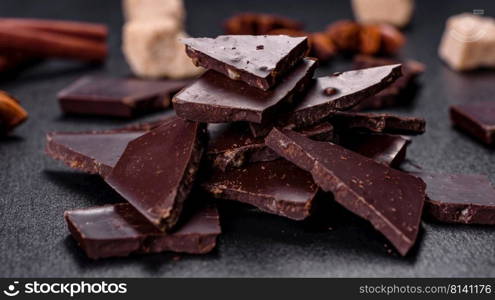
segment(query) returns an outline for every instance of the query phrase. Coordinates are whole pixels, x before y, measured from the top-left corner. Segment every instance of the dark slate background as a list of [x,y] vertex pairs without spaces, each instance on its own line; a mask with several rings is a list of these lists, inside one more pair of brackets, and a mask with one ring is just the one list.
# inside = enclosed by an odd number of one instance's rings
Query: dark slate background
[[[63,217],[64,210],[123,201],[97,177],[74,172],[44,155],[45,133],[52,130],[82,130],[117,127],[129,121],[99,118],[67,117],[60,112],[55,96],[58,91],[82,75],[91,74],[128,75],[129,71],[120,51],[120,32],[122,21],[119,1],[79,0],[1,0],[0,14],[6,16],[72,19],[107,23],[111,30],[111,54],[106,66],[96,68],[72,62],[48,61],[19,75],[0,82],[0,87],[19,97],[30,114],[28,122],[16,130],[14,135],[0,142],[0,276],[277,276],[495,276],[495,243],[493,227],[448,225],[425,222],[418,245],[405,259],[392,252],[384,239],[366,223],[334,207],[324,227],[307,221],[300,223],[261,213],[246,206],[229,203],[222,205],[222,223],[224,232],[215,251],[205,256],[161,254],[95,261],[88,260],[69,235]],[[408,40],[402,56],[417,59],[425,63],[428,69],[421,80],[423,84],[413,104],[393,111],[423,117],[427,120],[427,133],[414,139],[408,155],[414,164],[434,172],[485,173],[495,182],[495,151],[485,147],[451,128],[447,111],[449,104],[478,100],[495,100],[495,72],[486,71],[460,75],[446,68],[437,57],[437,49],[446,18],[450,15],[482,8],[487,15],[495,16],[495,3],[490,0],[457,0],[427,1],[418,1],[414,22],[406,31]],[[187,29],[192,36],[212,36],[222,33],[221,21],[232,14],[245,11],[255,11],[279,13],[306,22],[308,30],[322,30],[330,21],[352,17],[349,1],[251,0],[247,1],[217,0],[199,1],[187,0]],[[320,75],[349,68],[351,62],[341,59],[320,70]]]

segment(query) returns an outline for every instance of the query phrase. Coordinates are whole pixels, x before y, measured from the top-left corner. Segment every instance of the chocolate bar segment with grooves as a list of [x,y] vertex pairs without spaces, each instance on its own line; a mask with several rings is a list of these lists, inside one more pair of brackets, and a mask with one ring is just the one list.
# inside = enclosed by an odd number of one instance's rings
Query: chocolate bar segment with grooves
[[47,134],[47,141],[45,149],[46,153],[54,159],[61,161],[71,168],[92,174],[98,174],[103,177],[106,177],[117,163],[129,142],[141,136],[150,130],[170,120],[164,119],[146,123],[141,123],[122,128],[116,129],[96,131],[78,132],[51,132]]
[[450,106],[450,118],[455,127],[467,133],[482,142],[488,145],[492,145],[495,144],[495,101],[488,101],[484,102],[474,102]]
[[238,35],[226,35],[213,38],[187,38],[182,40],[186,45],[186,52],[196,65],[219,72],[233,80],[238,80],[258,89],[267,90],[275,86],[281,79],[285,75],[303,58],[308,51],[307,37],[272,36],[260,35],[261,36]]
[[376,161],[392,167],[398,167],[405,160],[407,148],[411,142],[410,138],[398,135],[382,134],[377,134],[355,133],[347,132],[338,136],[339,145],[370,158]]
[[354,213],[367,220],[393,244],[400,254],[406,255],[417,239],[425,197],[425,184],[421,179],[403,172],[393,169],[366,157],[329,142],[313,141],[293,131],[273,129],[265,140],[266,144],[276,152],[303,169],[311,173],[315,182],[325,191],[332,192],[336,201]]
[[311,214],[311,208],[319,190],[318,186],[315,184],[310,174],[284,159],[267,162],[260,162],[249,164],[241,168],[233,169],[224,172],[220,170],[216,169],[209,172],[207,178],[200,183],[202,189],[213,197],[230,200],[235,200],[252,205],[263,211],[296,220],[303,220]]
[[153,224],[163,231],[169,229],[175,225],[181,213],[183,204],[192,188],[193,184],[201,159],[206,138],[206,124],[186,121],[176,117],[174,119],[152,130],[129,143],[121,157],[109,175],[105,178],[106,182]]
[[113,78],[97,76],[88,76],[80,79],[58,93],[59,103],[63,112],[70,114],[95,115],[122,117],[132,117],[139,114],[151,112],[163,109],[169,106],[173,95],[191,82],[187,80],[145,80],[134,78]]
[[[210,124],[208,127],[210,135],[209,143],[207,153],[207,159],[211,166],[224,171],[231,168],[240,167],[248,163],[263,161],[270,161],[280,158],[280,156],[264,145],[264,137],[253,138],[246,123],[231,123],[229,124]],[[299,131],[305,136],[318,140],[331,140],[333,137],[333,127],[329,123],[325,122],[324,123]]]
[[386,113],[370,113],[348,112],[337,112],[329,118],[329,122],[336,127],[346,129],[360,129],[375,132],[400,133],[403,134],[422,134],[425,130],[425,120],[421,118],[399,116]]
[[413,175],[418,176],[424,180],[427,185],[427,199],[425,205],[425,213],[431,218],[443,222],[450,223],[473,224],[495,225],[495,190],[486,176],[482,175],[460,174],[439,174],[420,172],[414,172]]
[[250,124],[253,135],[258,136],[266,135],[274,126],[290,128],[291,129],[310,126],[320,122],[337,111],[348,110],[363,100],[379,92],[394,82],[401,74],[401,64],[366,69],[354,71],[338,72],[331,75],[315,79],[305,95],[298,101],[290,112],[284,112],[279,115],[276,122],[267,122],[263,124]]
[[79,245],[91,259],[96,259],[110,257],[118,257],[127,256],[134,253],[155,253],[167,251],[195,254],[202,254],[210,252],[216,246],[216,238],[221,232],[218,212],[215,207],[206,207],[198,208],[187,217],[173,232],[163,233],[154,226],[128,203],[110,205],[66,211],[64,215],[71,233]]
[[241,81],[234,81],[215,71],[208,71],[194,83],[177,94],[173,100],[174,109],[179,117],[190,120],[209,123],[223,123],[239,121],[247,121],[257,123],[263,122],[275,115],[278,109],[293,103],[295,96],[304,91],[311,80],[317,65],[315,60],[306,58],[284,77],[278,85],[272,89],[265,91],[252,87]]

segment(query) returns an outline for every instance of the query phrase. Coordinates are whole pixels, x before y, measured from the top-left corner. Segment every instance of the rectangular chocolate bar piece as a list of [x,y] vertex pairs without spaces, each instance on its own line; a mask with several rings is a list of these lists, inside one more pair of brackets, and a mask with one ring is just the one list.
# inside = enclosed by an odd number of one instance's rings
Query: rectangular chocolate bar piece
[[311,208],[319,190],[318,186],[314,182],[310,174],[302,170],[290,162],[281,159],[276,161],[252,163],[241,168],[229,170],[225,172],[217,169],[210,171],[206,179],[201,182],[202,189],[213,197],[230,200],[235,200],[252,205],[263,211],[296,220],[303,220],[311,214]]
[[488,101],[484,102],[477,102],[454,105],[450,107],[450,118],[455,127],[467,133],[482,142],[488,145],[491,145],[495,143],[495,101]]
[[[231,123],[229,124],[210,124],[208,128],[210,135],[209,143],[207,153],[207,158],[211,166],[224,171],[231,168],[240,167],[248,163],[263,161],[270,161],[280,158],[280,156],[264,145],[264,137],[253,138],[246,123]],[[331,140],[333,137],[333,127],[329,123],[325,122],[300,131],[303,135],[318,140]]]
[[393,244],[400,254],[406,255],[416,241],[420,225],[423,206],[425,198],[425,184],[421,179],[403,172],[393,169],[366,157],[329,142],[313,141],[293,131],[273,129],[265,140],[266,144],[276,152],[301,168],[311,173],[314,180],[324,191],[332,192],[336,201],[357,215],[367,220]]
[[424,180],[427,185],[427,197],[425,205],[425,211],[429,217],[438,221],[449,223],[476,224],[495,225],[495,190],[486,176],[482,175],[454,174],[438,174],[422,172],[414,172],[413,175],[418,176]]
[[103,177],[106,177],[117,163],[129,142],[141,136],[150,130],[170,120],[171,119],[164,119],[147,123],[141,123],[123,128],[108,130],[80,132],[51,132],[47,134],[47,141],[45,150],[48,155],[54,159],[61,161],[71,168],[92,174],[98,174]]
[[392,167],[398,167],[405,160],[407,148],[411,141],[408,137],[398,135],[354,133],[347,132],[338,136],[339,144],[340,145],[350,150],[370,158],[376,161]]
[[145,80],[134,78],[113,78],[97,76],[88,76],[80,79],[58,93],[59,103],[63,112],[70,114],[95,115],[122,117],[132,117],[139,114],[160,110],[169,107],[172,96],[191,82],[187,80]]
[[308,43],[306,37],[273,36],[261,35],[257,36],[241,35],[225,35],[214,38],[186,38],[182,40],[186,45],[186,52],[196,65],[219,72],[233,80],[239,80],[257,89],[268,90],[276,85],[305,55],[308,51]]
[[356,71],[338,72],[328,76],[316,78],[312,84],[308,91],[290,112],[283,112],[279,114],[276,122],[266,122],[260,125],[256,124],[251,124],[253,135],[258,136],[266,135],[274,126],[281,127],[293,128],[307,127],[320,122],[337,111],[347,110],[358,104],[363,100],[377,93],[387,87],[401,75],[401,65],[392,65],[360,70]]
[[176,117],[170,121],[129,142],[124,152],[111,172],[104,180],[153,224],[163,231],[172,228],[177,222],[181,212],[183,204],[192,188],[195,177],[199,166],[206,140],[206,124],[186,121]]
[[110,257],[121,257],[136,253],[155,253],[167,251],[195,254],[202,254],[210,252],[216,246],[216,238],[221,232],[218,212],[215,207],[204,207],[197,209],[188,216],[175,231],[168,233],[161,232],[128,203],[110,205],[66,211],[64,215],[71,233],[79,245],[91,259],[96,259]]
[[424,119],[415,117],[407,117],[384,113],[369,113],[347,112],[337,112],[329,118],[329,122],[337,128],[346,129],[356,129],[367,130],[373,132],[399,133],[402,134],[420,134],[424,133],[426,123]]
[[293,69],[291,73],[287,74],[277,86],[270,90],[265,91],[252,87],[241,81],[234,81],[215,71],[209,71],[190,86],[176,95],[173,100],[175,112],[179,117],[190,120],[209,123],[220,123],[240,121],[247,121],[257,123],[264,122],[275,114],[279,108],[291,104],[294,100],[295,95],[305,90],[312,77],[317,65],[316,61],[306,58]]

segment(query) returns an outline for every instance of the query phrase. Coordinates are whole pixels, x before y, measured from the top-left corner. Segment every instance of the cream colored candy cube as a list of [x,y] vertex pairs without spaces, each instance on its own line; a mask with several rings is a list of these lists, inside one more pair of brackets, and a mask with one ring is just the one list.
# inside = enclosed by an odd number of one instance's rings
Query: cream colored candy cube
[[175,20],[182,25],[185,18],[185,9],[182,0],[124,0],[123,5],[124,15],[127,22],[134,21],[147,21],[168,19],[170,18]]
[[409,23],[412,17],[414,9],[414,0],[352,0],[352,6],[355,17],[359,22],[366,23],[384,23],[399,27],[404,27]]
[[176,22],[170,19],[165,20],[144,22],[129,22],[124,25],[123,34],[123,51],[131,68],[136,75],[147,78],[158,78],[162,77],[175,78],[184,78],[198,76],[203,70],[195,66],[185,52],[185,48],[180,39],[186,36],[180,29]]
[[455,70],[470,70],[482,67],[486,67],[495,68],[495,19],[487,17],[483,17],[467,13],[450,17],[447,21],[446,26],[439,49],[439,56]]

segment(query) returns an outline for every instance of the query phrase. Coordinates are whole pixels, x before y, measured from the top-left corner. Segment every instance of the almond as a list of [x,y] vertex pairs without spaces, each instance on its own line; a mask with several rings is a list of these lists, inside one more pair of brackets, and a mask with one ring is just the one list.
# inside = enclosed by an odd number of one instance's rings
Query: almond
[[19,101],[5,92],[0,91],[0,124],[2,133],[8,132],[18,125],[25,121],[28,115],[26,111],[20,106]]

